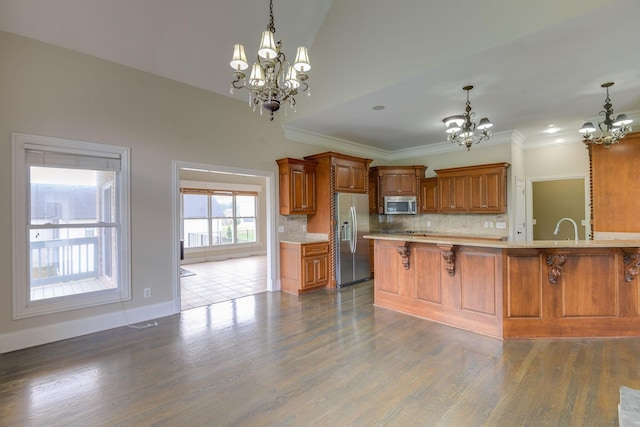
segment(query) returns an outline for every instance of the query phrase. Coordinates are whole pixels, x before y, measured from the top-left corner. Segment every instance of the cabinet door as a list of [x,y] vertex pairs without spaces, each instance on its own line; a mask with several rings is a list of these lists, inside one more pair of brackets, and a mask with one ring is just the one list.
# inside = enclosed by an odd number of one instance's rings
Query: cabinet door
[[298,214],[312,214],[316,213],[316,191],[315,187],[316,183],[316,165],[312,163],[289,158],[276,160],[279,166],[279,185],[280,195],[279,206],[281,215]]
[[335,164],[335,187],[336,191],[351,191],[353,186],[352,185],[351,167],[349,165],[341,164]]
[[304,176],[304,190],[303,194],[305,210],[306,213],[316,213],[315,189],[316,190],[315,176],[316,177],[315,171],[305,171]]
[[316,285],[325,285],[328,283],[329,273],[329,259],[327,254],[317,257],[317,261],[315,264],[317,268],[316,273]]
[[366,164],[342,160],[335,164],[335,190],[339,192],[342,191],[360,193],[365,193],[368,176]]
[[466,202],[467,182],[467,176],[452,176],[446,177],[438,178],[438,190],[440,212],[450,212],[463,211],[467,210]]
[[503,173],[502,171],[485,174],[485,204],[488,210],[497,211],[503,211],[504,209],[505,192],[506,182],[504,182]]
[[302,213],[306,208],[306,194],[308,191],[306,173],[303,169],[297,170],[291,168],[291,211],[295,213]]
[[320,256],[303,258],[304,279],[303,279],[302,288],[307,288],[314,287],[326,284],[328,281],[328,257],[326,254]]
[[503,208],[503,193],[502,178],[503,174],[499,171],[489,173],[477,174],[469,176],[470,186],[470,210],[476,212],[500,212]]
[[351,167],[352,185],[352,189],[358,192],[362,193],[366,192],[366,186],[368,178],[367,170],[366,166],[362,165],[354,165]]
[[417,182],[417,178],[415,174],[400,174],[398,180],[398,193],[401,195],[417,195],[417,187],[416,189]]
[[420,211],[423,213],[433,213],[438,211],[438,199],[437,182],[437,178],[428,178],[420,181]]
[[317,281],[316,272],[317,268],[316,264],[318,261],[318,259],[314,257],[310,257],[306,258],[303,258],[303,268],[304,274],[302,286],[303,289],[315,286]]

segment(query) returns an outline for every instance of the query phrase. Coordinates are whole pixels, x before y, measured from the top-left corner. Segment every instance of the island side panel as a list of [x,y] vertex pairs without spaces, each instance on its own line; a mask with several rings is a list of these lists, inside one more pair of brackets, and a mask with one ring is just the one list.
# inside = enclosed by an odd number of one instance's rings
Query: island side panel
[[376,305],[490,336],[502,338],[502,253],[501,249],[383,240],[375,240],[375,255],[376,259],[375,300]]
[[[640,318],[638,314],[638,277],[628,277],[628,265],[624,260],[625,251],[618,248],[595,248],[557,249],[539,249],[537,257],[532,251],[508,251],[506,280],[504,338],[600,337],[640,336]],[[535,278],[536,271],[540,271],[539,278]],[[554,275],[553,267],[559,270]]]

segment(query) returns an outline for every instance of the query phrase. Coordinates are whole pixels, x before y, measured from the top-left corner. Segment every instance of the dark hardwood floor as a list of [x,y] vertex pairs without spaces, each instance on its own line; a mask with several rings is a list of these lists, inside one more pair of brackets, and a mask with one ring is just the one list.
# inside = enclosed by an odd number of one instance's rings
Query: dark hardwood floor
[[640,389],[640,339],[500,341],[372,306],[371,281],[336,292],[322,291],[298,297],[282,293],[265,293],[186,311],[182,314],[157,320],[158,326],[142,329],[122,328],[0,355],[0,426],[377,426],[616,426],[620,385]]

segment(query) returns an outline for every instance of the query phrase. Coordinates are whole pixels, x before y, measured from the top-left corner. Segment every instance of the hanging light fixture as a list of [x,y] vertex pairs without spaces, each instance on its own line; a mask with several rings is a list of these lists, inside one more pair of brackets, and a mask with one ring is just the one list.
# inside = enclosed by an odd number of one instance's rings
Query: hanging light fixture
[[[469,85],[462,88],[467,92],[467,98],[465,112],[463,115],[457,115],[448,117],[443,120],[448,135],[447,139],[452,143],[464,146],[469,150],[473,144],[476,144],[485,139],[489,139],[491,135],[490,129],[493,125],[487,117],[481,119],[477,126],[474,120],[476,113],[472,113],[469,98],[469,92],[475,86]],[[477,129],[479,132],[475,133]]]
[[600,130],[600,135],[596,137],[592,134],[597,130],[591,122],[584,123],[579,132],[583,134],[583,142],[586,144],[602,144],[607,148],[616,143],[620,143],[620,139],[624,138],[627,133],[631,132],[632,128],[628,126],[633,120],[628,118],[625,114],[619,114],[614,120],[612,104],[609,95],[609,87],[613,86],[615,82],[608,82],[601,85],[606,91],[606,96],[604,106],[604,110],[600,111],[599,115],[604,116],[604,120],[597,123]]
[[311,68],[307,48],[302,46],[297,48],[297,52],[293,66],[286,61],[285,55],[281,50],[282,42],[274,39],[275,30],[273,12],[273,1],[270,0],[270,20],[266,31],[262,33],[257,59],[252,66],[248,82],[244,72],[248,67],[243,44],[235,44],[233,55],[230,65],[234,71],[233,75],[235,79],[231,84],[230,92],[234,94],[234,89],[241,89],[245,88],[250,92],[249,103],[254,109],[259,108],[261,115],[264,108],[270,115],[270,121],[274,118],[273,114],[283,105],[295,108],[296,102],[294,96],[300,91],[309,94],[307,81],[308,77],[307,73]]

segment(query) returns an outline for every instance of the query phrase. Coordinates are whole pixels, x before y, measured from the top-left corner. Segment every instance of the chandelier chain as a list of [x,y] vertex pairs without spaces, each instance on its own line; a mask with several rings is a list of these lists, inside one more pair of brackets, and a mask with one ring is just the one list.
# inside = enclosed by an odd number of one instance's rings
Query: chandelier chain
[[270,10],[269,8],[270,14],[270,20],[269,24],[267,28],[271,33],[275,34],[276,31],[274,23],[273,6],[273,0],[270,0]]

